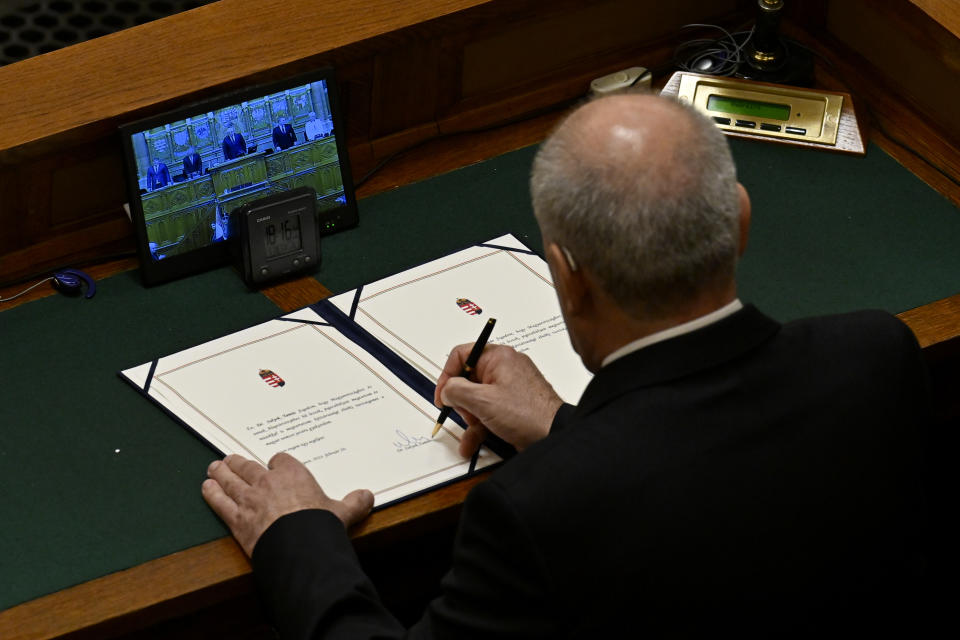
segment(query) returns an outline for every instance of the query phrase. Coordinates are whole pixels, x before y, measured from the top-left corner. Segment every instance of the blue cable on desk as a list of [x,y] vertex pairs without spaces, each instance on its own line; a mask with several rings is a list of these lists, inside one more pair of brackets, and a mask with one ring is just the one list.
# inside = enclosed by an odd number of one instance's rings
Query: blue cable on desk
[[50,276],[7,298],[0,298],[0,302],[6,302],[11,301],[25,294],[46,282],[52,282],[55,289],[67,295],[79,295],[83,290],[83,284],[86,284],[86,292],[83,298],[90,299],[96,294],[96,286],[94,280],[89,275],[82,271],[74,269],[61,269]]

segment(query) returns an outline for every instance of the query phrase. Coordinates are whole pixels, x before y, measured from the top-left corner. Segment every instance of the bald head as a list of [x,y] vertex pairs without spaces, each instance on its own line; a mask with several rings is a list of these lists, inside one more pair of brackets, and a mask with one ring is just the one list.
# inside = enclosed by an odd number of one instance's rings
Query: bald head
[[546,141],[535,159],[531,187],[534,209],[546,242],[564,246],[578,262],[593,273],[609,295],[634,316],[653,317],[671,313],[675,308],[706,289],[729,285],[733,278],[739,239],[739,200],[735,169],[724,137],[712,123],[693,109],[653,95],[610,96],[584,105],[568,117]]
[[556,132],[557,137],[570,137],[570,144],[578,148],[581,162],[603,173],[606,182],[629,188],[640,172],[655,172],[658,178],[650,187],[660,185],[681,188],[689,185],[689,163],[684,150],[698,147],[702,144],[685,110],[676,103],[648,95],[619,95],[587,104],[573,114]]
[[658,159],[654,162],[661,165],[671,160],[678,143],[691,143],[691,122],[679,105],[650,95],[618,95],[585,104],[569,116],[554,133],[554,137],[580,146],[583,160],[598,167],[604,166],[613,172],[629,163],[651,164],[651,156]]

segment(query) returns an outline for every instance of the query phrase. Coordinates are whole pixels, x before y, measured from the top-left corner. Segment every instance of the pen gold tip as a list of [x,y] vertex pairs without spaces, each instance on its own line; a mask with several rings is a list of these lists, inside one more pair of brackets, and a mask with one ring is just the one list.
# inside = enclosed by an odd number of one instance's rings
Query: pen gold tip
[[441,423],[437,422],[434,427],[431,437],[432,438],[436,436],[441,427]]

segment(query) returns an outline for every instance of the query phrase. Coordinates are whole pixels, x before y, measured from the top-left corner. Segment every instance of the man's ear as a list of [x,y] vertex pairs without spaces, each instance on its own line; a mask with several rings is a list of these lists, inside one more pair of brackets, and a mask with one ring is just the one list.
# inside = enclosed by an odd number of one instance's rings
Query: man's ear
[[560,303],[567,318],[573,317],[581,313],[587,301],[588,289],[584,274],[573,258],[565,248],[551,242],[546,248],[546,258],[552,274]]
[[737,187],[739,198],[739,236],[738,257],[742,257],[746,249],[748,243],[751,218],[751,204],[749,196],[743,185],[738,182]]

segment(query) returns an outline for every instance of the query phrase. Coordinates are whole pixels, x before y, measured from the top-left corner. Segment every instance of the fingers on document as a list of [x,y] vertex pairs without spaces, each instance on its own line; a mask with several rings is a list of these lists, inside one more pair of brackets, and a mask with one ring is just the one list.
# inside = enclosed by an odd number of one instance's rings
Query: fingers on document
[[285,452],[279,452],[271,457],[271,458],[268,462],[268,469],[272,470],[278,468],[291,465],[300,465],[301,463],[293,456]]
[[370,490],[360,489],[351,492],[345,496],[341,502],[341,509],[333,511],[339,517],[346,527],[349,527],[366,517],[372,509],[374,504],[374,497]]
[[223,488],[217,480],[212,478],[209,478],[203,482],[201,489],[202,495],[204,499],[217,515],[230,525],[234,521],[238,506],[230,496],[226,494]]
[[468,458],[473,456],[487,437],[488,431],[482,424],[472,424],[468,428],[461,437],[459,448],[459,452],[462,457]]
[[261,476],[266,473],[266,469],[259,463],[235,454],[231,454],[224,459],[225,466],[229,467],[230,470],[249,484],[253,484]]
[[239,456],[228,456],[222,461],[214,461],[208,468],[208,476],[216,482],[228,496],[235,500],[239,494],[247,488],[250,483],[243,477],[237,473],[238,466],[242,466],[241,461],[250,462]]

